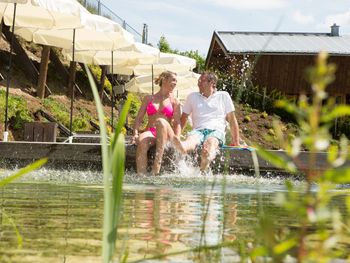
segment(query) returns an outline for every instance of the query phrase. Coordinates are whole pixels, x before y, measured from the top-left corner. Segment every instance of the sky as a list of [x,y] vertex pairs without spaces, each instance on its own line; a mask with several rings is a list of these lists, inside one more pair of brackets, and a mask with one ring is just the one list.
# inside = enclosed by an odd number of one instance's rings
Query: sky
[[206,57],[214,31],[252,31],[275,32],[330,32],[330,26],[334,23],[340,26],[340,35],[350,35],[350,0],[179,0],[175,1],[167,0],[101,0],[101,2],[141,33],[144,23],[148,25],[148,42],[156,46],[162,34],[167,39],[172,49],[177,49],[181,51],[198,50],[200,54]]

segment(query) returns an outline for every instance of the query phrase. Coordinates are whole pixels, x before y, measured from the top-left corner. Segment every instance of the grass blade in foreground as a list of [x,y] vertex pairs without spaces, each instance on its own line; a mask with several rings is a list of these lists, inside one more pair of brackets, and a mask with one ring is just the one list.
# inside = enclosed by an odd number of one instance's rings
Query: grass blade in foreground
[[103,175],[104,189],[104,210],[103,233],[103,243],[102,252],[103,262],[107,263],[111,262],[114,253],[116,238],[117,240],[117,225],[121,208],[122,188],[124,174],[125,150],[124,136],[121,132],[121,130],[124,125],[130,102],[128,99],[126,103],[116,127],[116,132],[112,140],[111,148],[110,150],[107,141],[106,124],[104,120],[104,115],[103,108],[98,91],[88,67],[86,67],[86,70],[97,108],[100,125],[101,146],[102,152]]
[[21,169],[17,172],[14,174],[7,177],[0,181],[0,187],[2,187],[13,181],[17,179],[34,170],[38,169],[46,163],[48,159],[47,158],[43,158]]
[[[17,179],[34,170],[38,169],[44,165],[47,161],[48,160],[47,158],[43,158],[33,163],[28,165],[20,170],[14,174],[7,177],[1,180],[0,181],[0,187],[2,187]],[[7,219],[12,226],[16,234],[18,246],[18,248],[22,248],[23,239],[19,232],[17,227],[13,219],[7,215],[4,211],[1,211],[1,214],[5,217],[3,218]]]

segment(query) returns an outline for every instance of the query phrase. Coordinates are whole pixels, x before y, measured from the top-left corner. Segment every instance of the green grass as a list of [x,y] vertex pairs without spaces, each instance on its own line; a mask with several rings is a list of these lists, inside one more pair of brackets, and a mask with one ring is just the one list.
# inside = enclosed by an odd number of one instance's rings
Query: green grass
[[[49,110],[52,115],[54,116],[57,121],[67,127],[69,127],[70,121],[70,113],[68,109],[61,103],[60,103],[53,98],[49,97],[43,100],[43,105],[45,109]],[[73,131],[84,131],[91,130],[91,126],[88,122],[93,119],[91,117],[85,109],[81,109],[80,111],[79,109],[79,115],[75,114],[74,116],[73,114],[73,120],[72,127]]]
[[[27,107],[27,103],[24,98],[18,97],[20,96],[15,96],[9,95],[8,106],[8,120],[10,120],[11,125],[14,129],[18,129],[22,128],[24,123],[33,121],[33,118]],[[5,122],[5,108],[6,92],[2,90],[0,92],[0,107],[1,111],[0,118],[0,122]]]

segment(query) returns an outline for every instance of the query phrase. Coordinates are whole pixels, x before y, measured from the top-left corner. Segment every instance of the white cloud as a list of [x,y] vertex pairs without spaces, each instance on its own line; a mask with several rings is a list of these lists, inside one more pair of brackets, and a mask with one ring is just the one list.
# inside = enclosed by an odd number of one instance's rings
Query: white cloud
[[313,23],[315,21],[313,16],[311,15],[305,15],[303,14],[299,11],[295,11],[292,16],[293,20],[299,24],[305,25]]
[[325,20],[325,24],[328,26],[330,26],[334,24],[335,22],[337,25],[344,26],[349,26],[350,24],[350,9],[344,13],[340,13],[336,14],[328,15]]
[[224,6],[234,9],[240,10],[245,9],[254,10],[265,10],[281,8],[285,7],[287,5],[287,1],[285,0],[207,0],[213,4]]

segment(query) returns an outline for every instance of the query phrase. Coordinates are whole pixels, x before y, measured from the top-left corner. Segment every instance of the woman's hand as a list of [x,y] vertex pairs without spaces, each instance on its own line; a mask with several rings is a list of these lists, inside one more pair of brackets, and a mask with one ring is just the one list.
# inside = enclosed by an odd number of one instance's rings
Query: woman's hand
[[137,144],[139,140],[139,135],[138,134],[134,134],[131,141],[131,145],[132,144],[138,145]]

